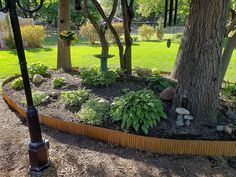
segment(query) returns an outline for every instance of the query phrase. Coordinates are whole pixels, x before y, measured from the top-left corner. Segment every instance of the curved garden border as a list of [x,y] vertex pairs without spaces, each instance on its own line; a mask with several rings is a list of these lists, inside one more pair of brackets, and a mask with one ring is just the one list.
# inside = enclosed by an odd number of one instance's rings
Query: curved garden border
[[[72,134],[81,135],[103,141],[109,143],[116,144],[127,147],[133,148],[150,152],[154,153],[167,154],[186,154],[193,155],[216,156],[236,156],[236,141],[211,141],[189,140],[183,140],[163,139],[159,138],[142,136],[104,128],[92,126],[84,124],[79,123],[67,122],[63,120],[47,116],[39,113],[39,119],[41,123],[49,127],[54,128],[61,131]],[[2,92],[4,100],[8,103],[10,107],[14,109],[18,114],[24,118],[26,118],[26,112],[24,108],[14,102],[14,100],[5,92],[4,87]],[[14,76],[4,81],[2,85],[3,86],[10,81],[19,76]]]

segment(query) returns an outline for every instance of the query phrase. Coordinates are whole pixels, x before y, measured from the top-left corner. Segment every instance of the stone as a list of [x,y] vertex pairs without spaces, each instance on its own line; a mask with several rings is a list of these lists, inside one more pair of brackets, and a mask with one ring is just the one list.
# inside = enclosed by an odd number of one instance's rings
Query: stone
[[184,126],[184,120],[182,115],[179,115],[177,116],[176,125],[180,127]]
[[225,133],[230,134],[232,134],[233,130],[233,129],[228,126],[225,126],[224,129]]
[[101,98],[97,100],[99,101],[97,102],[102,103],[109,103],[109,101],[105,99]]
[[187,119],[185,122],[185,124],[186,126],[190,126],[191,124],[191,120]]
[[56,97],[58,94],[56,92],[52,92],[51,95],[52,97]]
[[220,132],[224,131],[224,127],[226,127],[222,125],[218,125],[216,128],[216,130]]
[[176,107],[176,113],[178,113],[180,115],[189,115],[190,113],[188,110],[182,107],[178,107],[177,109]]
[[46,80],[40,75],[39,74],[35,74],[33,78],[33,83],[36,84],[42,83],[42,82]]
[[169,87],[165,89],[160,93],[160,97],[162,100],[169,101],[170,101],[174,99],[175,92],[175,88],[171,87]]
[[230,110],[226,113],[226,116],[230,119],[236,120],[236,113]]
[[184,119],[187,120],[193,120],[193,116],[189,115],[184,115]]

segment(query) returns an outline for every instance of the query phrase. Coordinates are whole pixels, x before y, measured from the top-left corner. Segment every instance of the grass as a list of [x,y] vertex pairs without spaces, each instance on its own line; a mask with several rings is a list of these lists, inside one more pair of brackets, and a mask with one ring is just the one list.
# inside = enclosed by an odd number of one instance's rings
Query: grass
[[[164,71],[171,71],[173,67],[178,50],[180,41],[178,40],[173,41],[171,48],[166,48],[166,40],[158,41],[153,41],[146,42],[135,42],[133,48],[133,67],[139,66],[137,67],[159,68]],[[28,65],[37,62],[45,64],[52,68],[56,68],[57,50],[56,43],[57,39],[52,36],[47,38],[45,42],[45,48],[39,49],[27,49],[26,54]],[[94,65],[99,64],[99,60],[92,56],[95,54],[99,54],[101,49],[99,46],[90,46],[86,44],[81,39],[78,44],[71,47],[71,55],[72,63],[74,67],[85,67]],[[0,75],[0,79],[2,79],[20,73],[17,55],[15,50],[4,50],[0,52],[0,64],[1,68]],[[235,50],[225,79],[231,81],[236,82],[235,74],[236,76],[236,48]],[[109,67],[119,67],[118,50],[116,46],[110,46],[110,54],[115,54],[115,57],[108,60]]]

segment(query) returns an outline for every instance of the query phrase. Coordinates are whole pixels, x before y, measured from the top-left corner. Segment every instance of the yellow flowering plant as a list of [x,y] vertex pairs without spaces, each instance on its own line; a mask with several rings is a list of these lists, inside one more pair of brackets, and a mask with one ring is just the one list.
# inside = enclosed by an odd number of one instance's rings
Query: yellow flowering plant
[[59,34],[59,38],[62,40],[66,40],[71,42],[75,42],[74,43],[78,41],[78,36],[75,32],[71,31],[63,31]]

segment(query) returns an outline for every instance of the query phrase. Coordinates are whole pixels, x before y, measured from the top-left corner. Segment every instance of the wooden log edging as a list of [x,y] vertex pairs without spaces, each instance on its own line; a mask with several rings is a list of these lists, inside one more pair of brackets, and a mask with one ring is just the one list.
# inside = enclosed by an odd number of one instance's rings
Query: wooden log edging
[[[86,124],[69,122],[56,118],[50,117],[46,115],[39,113],[39,117],[40,123],[52,128],[68,133],[77,135],[81,135],[106,142],[136,149],[141,150],[147,151],[152,153],[167,154],[179,154],[192,155],[215,156],[227,156],[232,157],[236,156],[236,141],[212,141],[190,140],[180,140],[166,139],[151,137],[136,135],[119,131],[93,126],[87,125]],[[3,86],[3,97],[10,107],[14,109],[18,114],[24,118],[26,118],[26,110],[16,103],[6,92]],[[2,86],[9,82],[18,76],[15,76],[8,79],[3,82]]]

